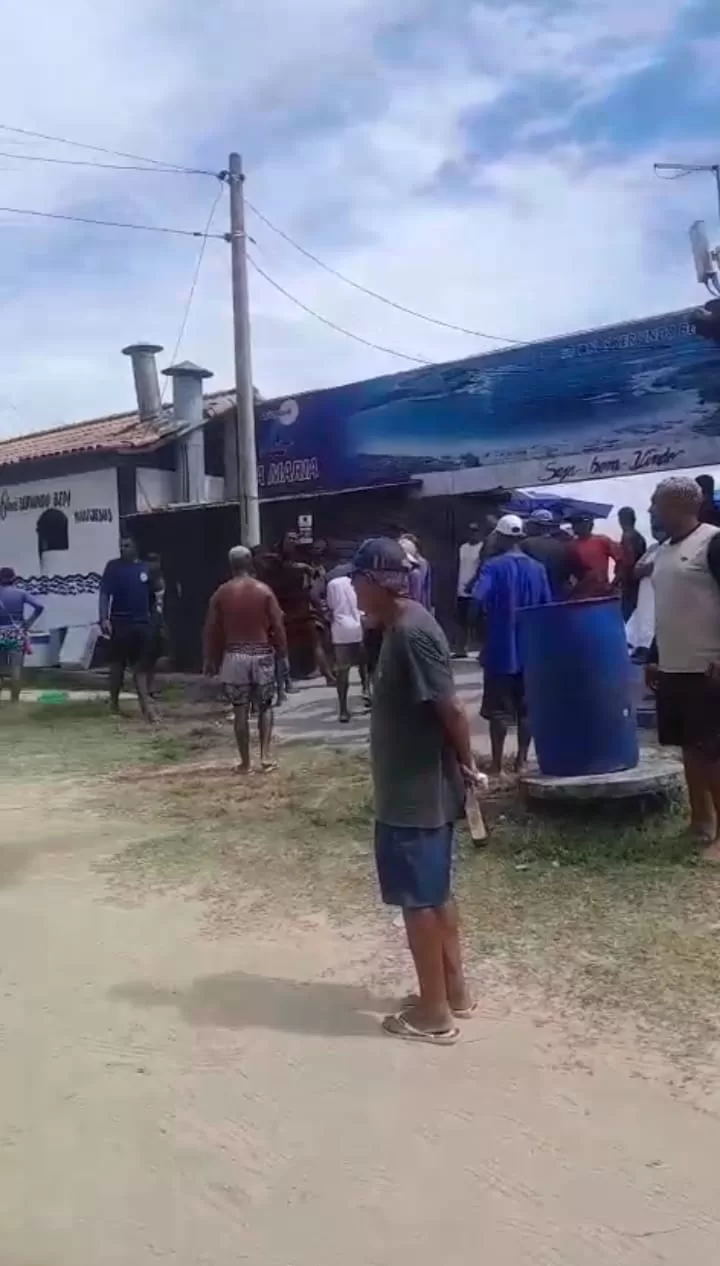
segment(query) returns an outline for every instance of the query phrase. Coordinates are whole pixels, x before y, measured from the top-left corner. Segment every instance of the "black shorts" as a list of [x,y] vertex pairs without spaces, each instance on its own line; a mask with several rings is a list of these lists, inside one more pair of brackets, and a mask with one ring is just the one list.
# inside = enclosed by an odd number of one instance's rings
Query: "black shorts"
[[371,674],[375,671],[382,646],[383,634],[383,630],[378,627],[371,627],[365,629],[363,633],[363,640],[367,662],[368,669]]
[[695,749],[714,761],[720,759],[720,683],[701,673],[661,673],[658,678],[656,697],[658,738],[661,745]]
[[507,724],[514,724],[526,717],[527,711],[523,674],[506,675],[495,675],[485,672],[481,716],[490,721],[501,721]]
[[364,644],[361,642],[333,644],[333,657],[336,668],[342,670],[365,665],[365,653]]
[[468,596],[458,595],[456,602],[456,619],[459,627],[465,630],[469,629],[471,621],[471,610],[473,603],[473,599]]
[[108,657],[110,663],[124,668],[139,669],[147,669],[152,632],[149,624],[113,624],[109,644]]
[[161,626],[151,627],[148,637],[145,658],[145,663],[149,670],[154,670],[159,660],[165,656],[167,651],[165,631]]

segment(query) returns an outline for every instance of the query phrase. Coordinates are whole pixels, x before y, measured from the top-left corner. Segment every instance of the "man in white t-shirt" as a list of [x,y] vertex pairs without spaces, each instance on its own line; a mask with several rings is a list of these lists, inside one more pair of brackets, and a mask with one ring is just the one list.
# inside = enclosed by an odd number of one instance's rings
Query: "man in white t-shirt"
[[463,658],[467,655],[468,641],[470,630],[470,615],[472,600],[468,592],[468,587],[474,580],[477,572],[483,547],[482,533],[479,524],[471,524],[468,530],[468,539],[459,547],[458,560],[457,593],[456,613],[458,632],[457,656]]
[[720,528],[700,521],[703,494],[694,479],[679,475],[662,480],[652,499],[652,513],[668,534],[654,557],[652,576],[655,598],[656,638],[645,673],[649,685],[656,690],[658,738],[661,745],[682,748],[691,814],[691,832],[706,844],[703,859],[720,864]]
[[348,705],[350,667],[358,667],[365,706],[370,705],[369,681],[363,638],[362,616],[358,606],[356,593],[349,574],[339,573],[331,573],[327,583],[326,601],[331,621],[331,635],[335,665],[335,681],[339,704],[339,719],[341,723],[349,723],[351,716]]

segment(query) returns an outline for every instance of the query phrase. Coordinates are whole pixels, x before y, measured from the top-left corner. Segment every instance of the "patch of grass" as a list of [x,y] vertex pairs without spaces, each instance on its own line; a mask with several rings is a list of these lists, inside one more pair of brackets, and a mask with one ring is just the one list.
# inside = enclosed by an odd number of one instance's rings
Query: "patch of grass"
[[105,699],[75,699],[70,698],[66,701],[60,700],[49,702],[37,701],[24,707],[22,713],[16,713],[19,723],[30,725],[45,725],[71,728],[80,723],[85,723],[89,720],[108,720],[108,705]]
[[192,736],[153,731],[138,718],[120,719],[110,717],[105,700],[79,700],[65,704],[23,704],[13,707],[6,703],[0,704],[0,780],[14,777],[46,779],[52,777],[95,775],[114,772],[124,767],[143,764],[160,765],[182,761],[198,749]]
[[[682,836],[683,808],[675,804],[664,812],[646,805],[640,813],[597,811],[583,818],[530,812],[509,795],[487,803],[492,835],[490,849],[476,853],[464,831],[459,832],[458,885],[470,955],[478,962],[494,960],[518,983],[545,993],[564,1009],[581,1013],[589,1026],[633,1018],[687,1054],[720,1039],[720,873],[696,864],[697,854]],[[340,923],[378,908],[373,862],[371,789],[366,755],[322,749],[284,748],[280,772],[265,778],[191,774],[150,785],[134,800],[149,832],[144,840],[113,859],[113,876],[138,887],[198,881],[213,905],[220,904],[225,926],[255,901],[265,920],[321,911]],[[152,821],[163,820],[163,833],[152,834]]]
[[[633,1020],[686,1054],[720,1041],[720,872],[697,864],[697,851],[683,838],[684,808],[676,804],[662,811],[646,804],[641,811],[596,808],[581,814],[528,811],[511,792],[490,797],[485,807],[492,838],[488,849],[478,853],[460,831],[457,879],[470,955],[476,963],[495,962],[517,985],[551,997],[553,1009],[581,1014],[588,1026]],[[104,777],[93,807],[131,827],[136,839],[102,866],[109,879],[140,897],[151,888],[190,885],[208,898],[208,914],[230,928],[254,903],[264,923],[319,911],[341,924],[379,910],[372,854],[372,805],[367,755],[328,747],[283,747],[278,772],[242,778],[225,767],[194,768],[183,763],[221,743],[224,760],[229,756],[229,735],[198,724],[152,733],[138,721],[115,721],[93,706],[4,709],[0,715],[0,779],[61,776]]]
[[[161,783],[144,780],[134,787],[134,809],[144,826],[145,838],[113,860],[110,870],[125,883],[137,878],[143,885],[190,881],[199,877],[214,878],[239,893],[249,889],[270,893],[280,907],[315,909],[325,901],[339,917],[350,909],[368,908],[372,882],[370,851],[372,824],[368,763],[344,752],[333,752],[324,747],[316,750],[290,748],[283,750],[281,770],[268,776],[256,775],[244,779],[223,769],[212,775],[206,770],[178,770],[178,777],[164,777]],[[153,838],[150,828],[162,819],[163,833]]]
[[680,799],[669,802],[655,799],[636,803],[612,802],[563,807],[539,804],[531,810],[513,798],[499,803],[493,812],[493,852],[501,854],[518,864],[550,864],[568,865],[593,870],[604,870],[636,864],[644,866],[689,865],[695,863],[696,857],[683,836],[685,805]]

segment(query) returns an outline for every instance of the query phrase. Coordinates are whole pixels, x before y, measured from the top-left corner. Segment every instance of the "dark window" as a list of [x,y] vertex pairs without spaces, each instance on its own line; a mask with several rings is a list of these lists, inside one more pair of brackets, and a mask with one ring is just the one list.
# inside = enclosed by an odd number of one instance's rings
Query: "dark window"
[[225,425],[224,419],[210,421],[205,425],[203,435],[205,463],[205,471],[208,476],[223,477],[225,473],[224,437]]
[[37,522],[38,548],[40,555],[48,551],[56,551],[67,550],[69,546],[68,518],[61,510],[54,508],[48,508],[40,515]]

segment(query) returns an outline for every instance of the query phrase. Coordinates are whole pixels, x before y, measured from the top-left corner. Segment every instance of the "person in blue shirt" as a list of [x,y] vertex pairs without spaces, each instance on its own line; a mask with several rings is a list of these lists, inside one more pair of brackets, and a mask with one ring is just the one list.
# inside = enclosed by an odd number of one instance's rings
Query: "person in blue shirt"
[[153,595],[148,565],[138,559],[137,550],[134,540],[126,535],[120,542],[120,557],[107,562],[100,586],[99,620],[102,633],[109,638],[109,686],[111,711],[118,713],[126,667],[131,669],[141,711],[145,719],[151,722],[155,720],[149,693],[148,674],[151,668]]
[[484,686],[481,714],[489,723],[493,774],[502,774],[505,743],[510,725],[517,724],[518,748],[515,769],[521,774],[526,766],[531,739],[524,689],[523,666],[519,635],[517,613],[522,608],[550,603],[552,598],[546,567],[523,552],[524,528],[522,520],[517,515],[507,514],[500,518],[496,527],[496,553],[483,566],[472,589],[472,598],[485,612],[486,628],[483,654]]

